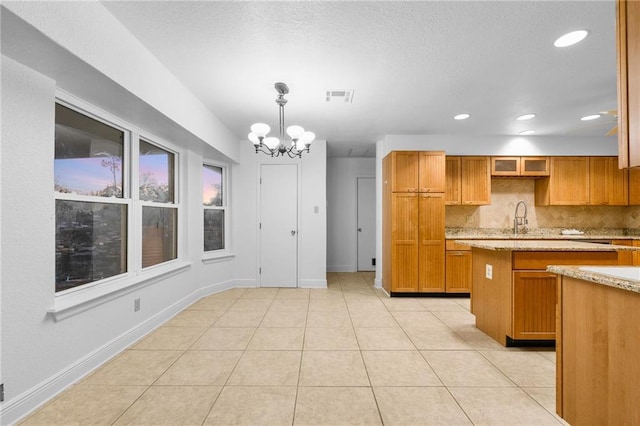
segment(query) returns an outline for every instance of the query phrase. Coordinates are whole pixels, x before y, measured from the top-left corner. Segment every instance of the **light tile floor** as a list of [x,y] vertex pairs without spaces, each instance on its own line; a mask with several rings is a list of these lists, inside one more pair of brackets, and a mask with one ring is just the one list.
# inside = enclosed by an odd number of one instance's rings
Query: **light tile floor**
[[553,351],[505,348],[474,327],[474,317],[469,311],[469,298],[389,298],[381,291],[373,289],[373,273],[329,273],[327,289],[234,289],[201,299],[26,419],[24,425],[84,424],[251,425],[359,424],[466,425],[533,425],[566,424],[555,415],[555,357]]

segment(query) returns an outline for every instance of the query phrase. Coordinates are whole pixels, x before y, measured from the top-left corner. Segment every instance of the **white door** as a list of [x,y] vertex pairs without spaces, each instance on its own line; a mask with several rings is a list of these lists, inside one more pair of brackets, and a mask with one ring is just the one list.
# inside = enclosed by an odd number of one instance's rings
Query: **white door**
[[297,231],[298,215],[297,209],[298,199],[298,188],[297,165],[261,165],[260,204],[260,287],[297,287],[297,245],[298,235]]
[[375,271],[375,265],[375,178],[357,178],[357,249],[358,271]]

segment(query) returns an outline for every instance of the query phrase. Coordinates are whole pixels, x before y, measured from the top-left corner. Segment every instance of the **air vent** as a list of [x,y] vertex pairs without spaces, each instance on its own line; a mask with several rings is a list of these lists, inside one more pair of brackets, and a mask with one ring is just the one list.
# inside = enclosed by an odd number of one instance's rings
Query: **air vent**
[[354,90],[326,90],[326,102],[340,102],[351,103],[353,98]]

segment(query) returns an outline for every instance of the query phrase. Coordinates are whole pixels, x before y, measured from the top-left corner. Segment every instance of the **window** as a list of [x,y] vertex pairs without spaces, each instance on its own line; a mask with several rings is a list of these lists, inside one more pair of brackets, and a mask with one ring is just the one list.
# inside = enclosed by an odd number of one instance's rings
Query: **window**
[[[146,268],[178,259],[178,228],[179,204],[176,190],[178,151],[167,148],[171,144],[151,142],[152,138],[140,139],[137,130],[115,118],[107,120],[81,112],[63,101],[55,103],[55,146],[54,169],[55,219],[55,290],[57,294],[103,280],[113,282],[106,287],[89,286],[96,289],[84,294],[103,294],[114,288],[123,288],[143,278],[139,273]],[[165,269],[155,269],[148,276],[164,273]],[[91,106],[84,105],[83,110],[92,110]]]
[[203,216],[204,220],[204,251],[209,252],[219,250],[224,250],[226,246],[225,218],[227,201],[224,189],[225,181],[225,168],[219,166],[203,164],[203,202],[204,212]]
[[139,142],[139,196],[142,206],[142,267],[144,268],[177,258],[177,207],[175,203],[175,154],[143,140]]
[[54,189],[56,194],[55,215],[55,247],[56,269],[55,288],[57,292],[127,272],[127,214],[130,200],[125,197],[123,164],[127,161],[125,154],[125,135],[123,131],[83,115],[64,106],[56,103],[55,116]]

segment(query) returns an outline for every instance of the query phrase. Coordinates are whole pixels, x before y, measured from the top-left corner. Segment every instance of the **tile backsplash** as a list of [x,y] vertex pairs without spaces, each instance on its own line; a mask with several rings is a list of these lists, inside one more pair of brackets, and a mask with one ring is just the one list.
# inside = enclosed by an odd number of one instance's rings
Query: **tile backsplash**
[[[636,229],[640,228],[640,206],[535,206],[534,193],[534,180],[517,178],[492,178],[492,184],[491,205],[483,206],[446,206],[446,226],[460,228],[512,228],[516,205],[520,201],[524,201],[527,207],[528,228],[605,228],[625,228]],[[523,214],[522,206],[518,213]]]

